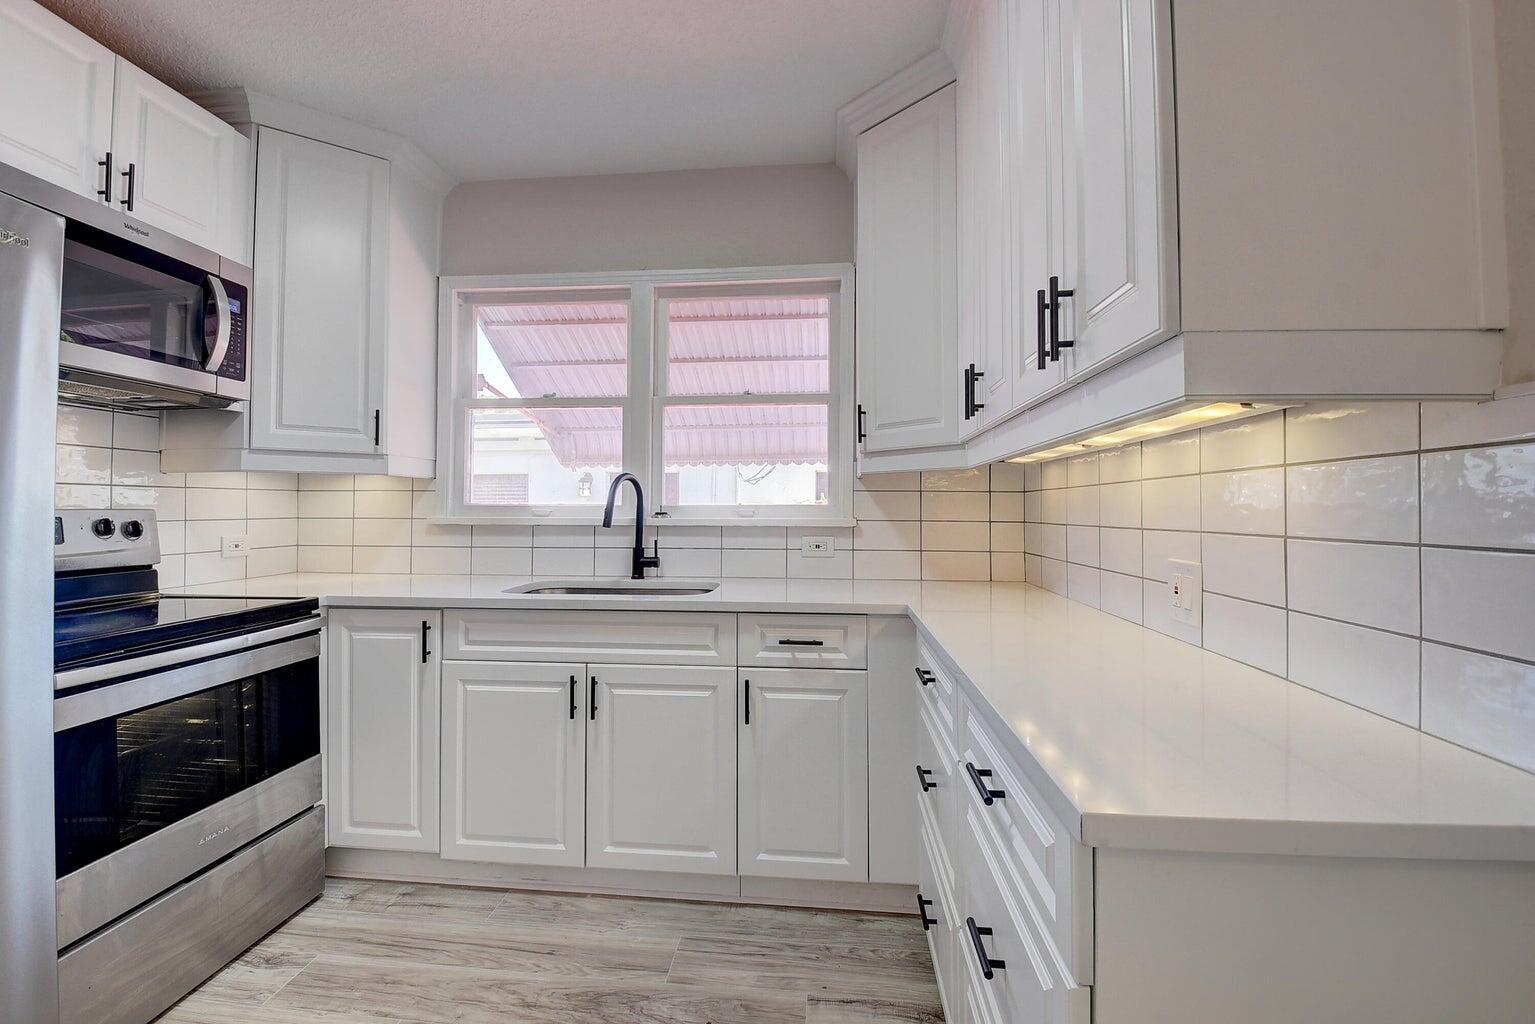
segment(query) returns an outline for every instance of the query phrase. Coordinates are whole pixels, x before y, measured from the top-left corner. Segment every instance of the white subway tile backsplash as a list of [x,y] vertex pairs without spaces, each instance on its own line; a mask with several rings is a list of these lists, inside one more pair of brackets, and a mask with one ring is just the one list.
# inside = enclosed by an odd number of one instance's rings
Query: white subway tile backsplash
[[[354,543],[386,543],[383,539],[372,536],[358,541],[353,519],[298,519],[297,543],[303,545],[336,546],[348,546]],[[405,536],[407,541],[409,536],[407,528]],[[386,523],[396,521],[377,521]]]
[[1025,523],[1008,523],[992,522],[990,533],[990,549],[993,553],[1002,552],[1012,553],[1025,551]]
[[[593,576],[595,572],[595,547],[543,547],[535,546],[531,549],[532,557],[532,571],[533,575],[556,576]],[[621,549],[608,549],[617,557],[622,557]]]
[[1100,489],[1097,485],[1073,486],[1065,491],[1067,501],[1066,520],[1068,525],[1087,526],[1099,526],[1101,513]]
[[1142,485],[1138,480],[1100,485],[1097,489],[1099,497],[1099,524],[1105,527],[1130,528],[1139,529],[1142,525]]
[[473,547],[515,547],[526,548],[532,546],[532,527],[517,525],[508,526],[490,525],[474,525],[471,532],[471,543]]
[[1424,642],[1422,654],[1422,730],[1531,771],[1535,771],[1535,666]]
[[926,580],[977,581],[989,579],[990,565],[990,556],[988,552],[961,552],[925,551],[921,553],[922,567],[922,578]]
[[[727,577],[769,578],[782,578],[787,576],[787,552],[783,549],[762,548],[758,549],[744,548],[727,548],[722,551],[721,574]],[[865,558],[865,552],[859,551],[855,554],[855,560]],[[871,559],[877,552],[867,552]]]
[[299,516],[299,494],[294,490],[249,490],[247,494],[247,518],[252,519],[270,519],[293,518]]
[[722,550],[716,547],[711,549],[699,548],[663,548],[660,575],[667,577],[719,577],[722,573]]
[[[1039,524],[1035,530],[1035,550],[1030,553],[1065,562],[1067,550],[1067,530],[1064,526],[1053,524]],[[1026,531],[1026,544],[1029,535]]]
[[1141,442],[1141,477],[1146,480],[1163,477],[1200,473],[1200,438],[1197,431],[1149,440]]
[[[269,519],[248,521],[245,525],[251,549],[257,549],[281,547],[294,547],[298,542],[298,519]],[[163,545],[165,531],[162,525],[161,533]]]
[[407,547],[358,546],[353,549],[353,571],[366,574],[409,574],[411,570],[411,549]]
[[1287,650],[1286,612],[1281,608],[1231,598],[1206,592],[1203,603],[1203,643],[1206,649],[1281,676],[1286,672]]
[[857,520],[893,520],[916,521],[921,519],[921,493],[914,491],[855,491],[853,502],[854,515]]
[[989,490],[989,467],[983,466],[969,469],[925,471],[920,474],[921,490],[926,491],[967,491],[984,492]]
[[111,483],[120,485],[141,486],[185,486],[185,474],[164,473],[160,470],[160,453],[125,449],[110,450],[111,462]]
[[801,551],[792,549],[787,552],[787,575],[792,578],[829,579],[851,579],[853,575],[853,552],[849,550],[836,550],[832,558],[814,557],[806,557]]
[[301,487],[297,496],[298,517],[303,518],[352,518],[354,514],[354,494],[350,489],[343,491],[317,490],[303,490],[302,485],[307,476],[300,480]]
[[[921,551],[856,550],[854,554],[854,577],[860,579],[903,580],[919,580],[921,576]],[[777,573],[748,573],[745,575],[784,575],[781,565]],[[728,558],[724,575],[734,575],[729,570]],[[726,551],[727,556],[732,552]]]
[[970,521],[989,522],[989,494],[982,492],[948,492],[926,491],[921,494],[921,519],[926,520],[953,522]]
[[471,570],[472,574],[491,575],[512,575],[521,576],[532,575],[532,547],[475,547],[471,548]]
[[1419,405],[1412,402],[1342,402],[1338,403],[1314,403],[1286,410],[1286,461],[1292,464],[1418,451]]
[[[103,410],[60,406],[56,418],[55,442],[59,445],[79,445],[103,448],[113,448],[113,414]],[[158,451],[158,428],[156,420],[156,442],[152,447]]]
[[1026,489],[1026,466],[1013,463],[1003,462],[992,464],[991,469],[990,485],[992,493],[1007,492],[1020,492]]
[[1285,470],[1279,467],[1227,473],[1207,474],[1201,478],[1200,529],[1211,532],[1283,535],[1285,528]]
[[1100,530],[1096,527],[1067,526],[1067,561],[1073,564],[1092,567],[1098,567],[1100,558]]
[[1099,483],[1104,484],[1133,481],[1139,481],[1142,477],[1142,449],[1140,443],[1134,443],[1115,448],[1106,449],[1099,453]]
[[1103,570],[1100,576],[1100,608],[1105,612],[1139,624],[1142,618],[1143,581],[1137,576],[1127,575]]
[[112,449],[66,445],[55,446],[55,481],[59,483],[76,484],[112,484]]
[[471,527],[467,525],[441,524],[423,520],[414,520],[411,525],[410,544],[414,547],[470,547]]
[[298,564],[300,572],[333,573],[348,573],[353,571],[353,548],[349,546],[308,546],[300,545],[298,549]]
[[357,518],[407,518],[412,516],[412,493],[407,491],[357,491],[354,495],[354,513]]
[[1063,489],[1058,489],[1040,492],[1040,522],[1062,525],[1066,524],[1068,516],[1067,491]]
[[1143,570],[1142,531],[1138,529],[1102,528],[1100,532],[1100,568],[1116,573],[1139,577]]
[[1195,531],[1200,529],[1200,478],[1195,475],[1169,478],[1149,479],[1142,484],[1142,524],[1147,530],[1166,530]]
[[856,491],[917,491],[921,489],[920,472],[894,472],[892,473],[870,473],[855,477],[854,486]]
[[187,520],[246,518],[246,491],[239,489],[188,487],[185,492]]
[[1206,591],[1283,608],[1286,601],[1284,540],[1272,537],[1211,533],[1201,538],[1201,553],[1203,584]]
[[1068,563],[1067,568],[1067,596],[1072,600],[1096,608],[1100,606],[1100,570],[1091,566]]
[[1421,631],[1424,638],[1487,652],[1535,661],[1535,553],[1483,551],[1426,547],[1422,549],[1423,622]]
[[383,547],[410,547],[413,539],[413,521],[406,519],[356,519],[358,520],[343,520],[352,527],[352,538],[350,542],[360,546]]
[[1168,577],[1168,559],[1197,562],[1201,561],[1201,535],[1196,532],[1177,532],[1146,530],[1143,534],[1143,562],[1142,575],[1149,580],[1166,583]]
[[254,578],[286,574],[297,572],[297,549],[291,545],[287,546],[264,548],[253,548],[246,556],[245,577]]
[[[721,545],[726,548],[747,549],[784,549],[787,545],[786,529],[782,527],[749,526],[747,527],[733,527],[727,531],[722,530]],[[918,524],[905,524],[909,526],[913,535],[919,532]],[[874,521],[866,525],[874,526],[881,525],[883,521]]]
[[246,490],[247,486],[247,476],[244,472],[230,471],[220,471],[216,472],[190,472],[185,474],[185,483],[187,487]]
[[[872,520],[860,523],[854,528],[852,541],[855,550],[920,550],[923,523],[916,522]],[[730,546],[743,546],[735,544],[733,538],[726,538]],[[785,545],[780,541],[777,546],[781,548]]]
[[1046,490],[1063,488],[1069,485],[1069,471],[1065,460],[1057,459],[1040,464],[1041,477],[1040,482],[1041,488]]
[[1535,439],[1535,395],[1522,395],[1501,400],[1480,402],[1424,402],[1421,407],[1422,446],[1425,450],[1440,448],[1478,446]]
[[1287,542],[1288,573],[1287,578],[1289,608],[1298,611],[1417,636],[1420,622],[1419,577],[1419,550],[1409,546],[1292,540]]
[[1236,470],[1283,464],[1285,457],[1285,425],[1283,412],[1276,412],[1228,423],[1207,427],[1200,432],[1200,470],[1205,473]]
[[990,517],[993,522],[1021,522],[1025,521],[1026,495],[1022,492],[994,492],[991,495]]
[[[991,556],[990,579],[995,582],[1023,582],[1026,578],[1024,556],[1021,552],[1007,552],[993,550]],[[861,568],[855,564],[855,575],[861,575]]]
[[189,553],[185,555],[185,584],[191,586],[240,580],[246,578],[246,560],[245,556],[234,558],[225,558],[221,553]]
[[1095,452],[1066,459],[1066,486],[1071,487],[1079,487],[1099,483],[1098,456]]
[[245,520],[209,520],[207,521],[190,521],[185,524],[184,539],[185,553],[222,552],[224,538],[243,535],[247,532]]
[[[595,546],[595,528],[588,526],[533,526],[532,544],[533,548],[591,548]],[[632,546],[632,525],[624,532],[631,538],[630,543]]]
[[1421,460],[1423,516],[1422,521],[1423,543],[1434,544],[1535,549],[1535,443],[1422,454]]
[[1419,527],[1418,485],[1418,459],[1416,454],[1291,466],[1286,472],[1287,528],[1290,536],[1348,540],[1368,540],[1405,543],[1417,543]]
[[1288,675],[1291,680],[1360,707],[1415,727],[1419,725],[1419,640],[1390,633],[1293,612],[1289,614]]
[[921,525],[921,549],[947,551],[987,551],[991,549],[990,533],[991,527],[988,522],[944,522],[924,521]]

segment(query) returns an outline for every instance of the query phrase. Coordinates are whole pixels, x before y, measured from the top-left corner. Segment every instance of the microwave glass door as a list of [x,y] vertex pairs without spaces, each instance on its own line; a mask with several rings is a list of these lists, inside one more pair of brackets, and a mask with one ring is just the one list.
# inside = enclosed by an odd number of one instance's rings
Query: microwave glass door
[[319,754],[318,658],[310,658],[147,708],[73,727],[55,735],[56,856],[59,878]]
[[66,241],[62,279],[61,333],[69,340],[84,346],[193,370],[203,370],[218,332],[219,314],[214,296],[204,284],[207,275],[195,275],[184,265],[139,249],[131,259],[110,251],[105,242],[101,245],[70,239]]

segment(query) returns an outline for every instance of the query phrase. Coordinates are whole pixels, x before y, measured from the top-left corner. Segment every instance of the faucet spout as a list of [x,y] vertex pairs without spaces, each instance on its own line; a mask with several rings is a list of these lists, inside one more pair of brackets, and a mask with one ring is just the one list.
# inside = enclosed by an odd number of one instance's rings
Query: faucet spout
[[635,529],[632,553],[631,578],[637,580],[644,579],[644,569],[649,568],[659,568],[659,544],[655,555],[646,555],[644,551],[643,534],[645,519],[645,502],[643,489],[639,480],[632,473],[622,472],[613,479],[610,485],[602,522],[603,528],[612,528],[616,501],[621,486],[626,482],[633,485],[636,499]]

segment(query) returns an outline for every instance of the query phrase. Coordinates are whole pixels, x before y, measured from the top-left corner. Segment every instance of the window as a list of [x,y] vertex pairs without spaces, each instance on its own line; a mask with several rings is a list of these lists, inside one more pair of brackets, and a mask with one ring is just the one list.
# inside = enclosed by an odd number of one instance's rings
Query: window
[[842,265],[745,271],[522,278],[444,279],[440,441],[442,514],[457,521],[596,522],[614,477],[625,470],[640,478],[657,519],[693,523],[845,523],[850,519],[852,447],[850,269]]

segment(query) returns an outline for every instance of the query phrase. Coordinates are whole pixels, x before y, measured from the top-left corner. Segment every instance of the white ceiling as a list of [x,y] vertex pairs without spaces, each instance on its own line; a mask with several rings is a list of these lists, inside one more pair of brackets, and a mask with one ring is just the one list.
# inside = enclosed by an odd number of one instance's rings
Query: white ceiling
[[398,133],[416,142],[459,181],[832,161],[835,108],[936,47],[948,0],[41,0],[48,7],[163,80],[185,91],[238,85]]

